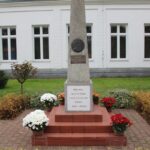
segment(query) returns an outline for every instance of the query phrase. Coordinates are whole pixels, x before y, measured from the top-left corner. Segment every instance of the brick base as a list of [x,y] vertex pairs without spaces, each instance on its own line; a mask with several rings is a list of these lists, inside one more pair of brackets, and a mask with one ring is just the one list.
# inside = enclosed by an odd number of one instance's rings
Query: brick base
[[54,107],[53,109],[50,113],[46,113],[49,118],[49,126],[44,130],[44,134],[40,136],[32,135],[32,145],[37,146],[49,146],[47,145],[54,146],[124,146],[127,144],[127,140],[125,136],[117,136],[113,133],[111,124],[110,115],[105,108],[97,106],[94,106],[94,111],[92,112],[79,112],[71,113],[65,112],[64,106]]

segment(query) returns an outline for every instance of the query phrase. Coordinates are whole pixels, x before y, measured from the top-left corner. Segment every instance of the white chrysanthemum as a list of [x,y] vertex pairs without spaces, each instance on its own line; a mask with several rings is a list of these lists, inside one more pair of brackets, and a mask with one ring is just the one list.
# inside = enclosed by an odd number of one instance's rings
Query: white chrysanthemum
[[34,129],[38,130],[37,126],[42,127],[43,127],[43,124],[44,122],[47,127],[48,123],[49,120],[45,114],[44,111],[40,110],[35,110],[35,111],[30,113],[25,117],[23,119],[23,126],[26,127],[26,126],[34,130],[36,130]]
[[53,94],[49,93],[46,93],[42,95],[40,99],[41,102],[43,102],[47,101],[52,102],[57,100],[57,96]]

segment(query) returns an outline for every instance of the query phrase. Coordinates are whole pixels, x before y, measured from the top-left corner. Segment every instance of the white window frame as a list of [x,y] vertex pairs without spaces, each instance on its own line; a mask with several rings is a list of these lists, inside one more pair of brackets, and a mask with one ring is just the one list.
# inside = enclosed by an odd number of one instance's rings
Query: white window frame
[[[0,58],[2,62],[9,62],[9,61],[13,62],[17,61],[18,56],[17,55],[17,30],[16,26],[1,26],[0,29],[0,44],[1,54],[1,58]],[[4,60],[3,57],[3,50],[2,41],[3,39],[7,39],[8,43],[8,60]],[[11,56],[11,42],[10,44],[11,39],[16,39],[16,57],[15,61],[14,58],[12,61]],[[11,28],[15,28],[16,32],[16,35],[11,35],[10,33],[10,29],[13,29]],[[2,35],[2,29],[7,29],[7,35]]]
[[144,24],[144,56],[143,54],[144,60],[146,60],[150,61],[150,56],[149,58],[145,58],[145,37],[150,37],[150,33],[145,33],[145,28],[146,26],[150,26],[150,24]]
[[[91,58],[88,59],[91,60],[93,59],[93,24],[92,23],[88,23],[87,22],[86,27],[89,26],[91,27],[91,33],[88,33],[85,35],[90,36],[91,36]],[[67,24],[66,28],[67,26],[67,43],[69,43],[68,38],[70,34],[69,35],[68,28],[69,24]],[[88,47],[88,44],[87,45]]]
[[[49,61],[50,59],[50,35],[49,37],[50,33],[50,26],[46,24],[47,25],[34,25],[32,26],[33,40],[33,60],[36,61]],[[43,37],[47,37],[49,42],[49,58],[48,59],[44,59],[43,56]],[[35,59],[35,49],[34,38],[35,38],[38,37],[40,38],[40,59]],[[35,28],[38,27],[40,28],[40,34],[36,34],[38,35],[34,34],[34,28]],[[43,27],[48,27],[48,34],[43,34],[42,31]]]
[[[111,61],[116,60],[127,60],[127,55],[128,57],[127,52],[127,48],[128,50],[127,44],[128,46],[128,36],[127,38],[128,32],[128,24],[110,24],[110,59]],[[117,58],[111,58],[111,37],[114,37],[112,36],[117,37]],[[126,37],[126,57],[124,58],[120,58],[120,37]],[[111,33],[111,27],[113,26],[117,26],[117,33]],[[126,30],[126,32],[124,33],[120,33],[120,26],[125,26]]]

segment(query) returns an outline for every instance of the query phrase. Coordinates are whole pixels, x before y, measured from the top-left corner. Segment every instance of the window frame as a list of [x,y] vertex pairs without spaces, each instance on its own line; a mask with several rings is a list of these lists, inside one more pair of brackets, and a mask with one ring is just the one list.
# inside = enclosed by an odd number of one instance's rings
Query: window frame
[[[42,24],[40,25],[32,25],[32,39],[33,43],[32,41],[33,45],[33,61],[37,61],[35,62],[42,61],[50,61],[50,26],[47,24]],[[36,59],[35,56],[35,43],[34,42],[35,38],[40,38],[40,59]],[[43,39],[44,37],[48,38],[48,45],[49,49],[48,47],[49,56],[48,54],[48,59],[44,59],[43,46]],[[41,28],[40,29],[40,33],[38,34],[34,34],[34,29],[37,27]],[[43,34],[43,29],[42,31],[43,27],[48,27],[48,34]]]
[[[122,24],[118,23],[111,23],[110,26],[110,31],[109,29],[110,33],[110,61],[127,61],[128,59],[128,24],[126,23],[120,23]],[[117,37],[117,58],[112,58],[111,55],[111,51],[112,53],[111,48],[112,48],[111,45],[112,47],[111,41],[111,37]],[[126,57],[125,58],[121,58],[120,55],[120,37],[125,37],[126,39],[126,50],[125,48],[126,56],[125,54]],[[117,32],[116,33],[112,33],[111,31],[111,27],[113,26],[116,26],[117,28]],[[120,26],[124,26],[126,30],[125,33],[121,33],[120,30]]]
[[[0,26],[0,51],[1,55],[0,56],[0,60],[3,62],[16,62],[18,60],[17,49],[18,45],[17,47],[17,28],[14,24],[13,26]],[[3,39],[7,39],[8,43],[8,59],[6,60],[3,59],[3,44],[2,43]],[[11,59],[11,39],[15,39],[16,41],[16,59]],[[11,29],[12,29],[15,28],[16,32],[16,34],[15,35],[11,35]],[[7,29],[7,35],[2,35],[2,31],[3,29]]]
[[[91,38],[91,58],[87,58],[90,60],[93,60],[93,24],[92,23],[88,23],[87,22],[86,27],[90,26],[91,28],[91,33],[88,33],[86,34],[88,38],[89,35]],[[69,43],[68,39],[70,34],[69,33],[68,31],[69,23],[66,25],[67,31],[67,43]],[[88,48],[88,43],[87,46]]]

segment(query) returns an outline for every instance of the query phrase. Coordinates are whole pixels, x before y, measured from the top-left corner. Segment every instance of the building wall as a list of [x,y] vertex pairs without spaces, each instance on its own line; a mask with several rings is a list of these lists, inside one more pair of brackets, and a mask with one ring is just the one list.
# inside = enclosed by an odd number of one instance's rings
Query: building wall
[[[104,56],[105,56],[106,68],[108,67],[113,68],[123,68],[138,68],[142,67],[145,68],[150,67],[150,59],[144,59],[144,26],[145,24],[149,24],[150,20],[150,11],[149,6],[131,6],[126,7],[120,6],[114,7],[110,6],[105,9],[106,12],[105,15],[106,22],[105,20],[105,29],[106,33],[105,42],[105,48],[106,52]],[[109,27],[111,23],[123,23],[127,24],[127,59],[122,61],[122,60],[115,61],[111,61],[110,58],[110,52],[109,54],[110,46],[110,36],[109,37],[110,33]]]
[[[150,24],[150,5],[86,5],[86,20],[88,24],[92,24],[92,53],[93,57],[89,60],[90,64],[90,68],[96,69],[131,68],[143,68],[150,69],[150,59],[144,59],[144,24]],[[31,61],[35,67],[42,69],[67,69],[67,53],[68,49],[67,32],[67,24],[69,24],[70,18],[70,5],[54,5],[52,6],[37,6],[0,8],[0,27],[7,26],[16,26],[17,34],[17,59],[16,63],[21,63],[26,60]],[[127,24],[127,59],[123,60],[111,60],[110,55],[110,24]],[[33,49],[33,35],[32,26],[35,25],[45,25],[45,24],[50,26],[49,40],[50,46],[50,59],[45,61],[38,61],[34,60]],[[0,41],[0,69],[4,70],[8,70],[14,61],[2,61],[2,44]]]

